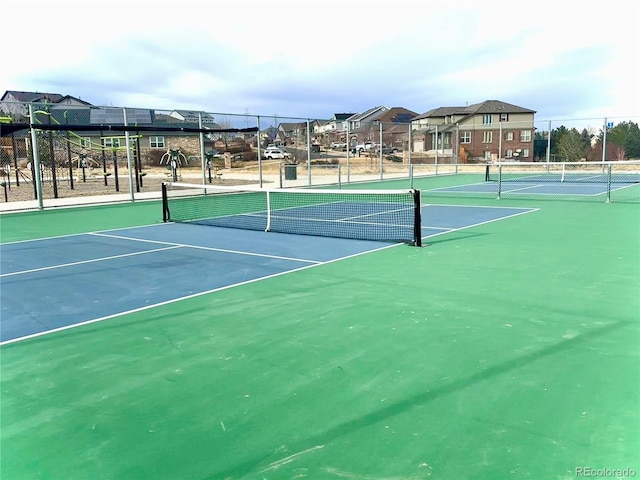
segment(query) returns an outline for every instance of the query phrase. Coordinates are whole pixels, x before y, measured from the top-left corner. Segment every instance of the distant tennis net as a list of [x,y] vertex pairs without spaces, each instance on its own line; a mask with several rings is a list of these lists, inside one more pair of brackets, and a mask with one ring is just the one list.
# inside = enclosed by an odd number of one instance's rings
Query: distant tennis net
[[163,183],[163,221],[168,222],[184,222],[231,228],[354,239],[394,242],[421,246],[420,190],[346,190],[324,189],[269,189],[246,186],[217,186],[193,184],[178,182]]
[[502,182],[571,183],[627,184],[640,183],[640,161],[595,161],[591,162],[500,162],[488,164],[486,168],[486,180]]

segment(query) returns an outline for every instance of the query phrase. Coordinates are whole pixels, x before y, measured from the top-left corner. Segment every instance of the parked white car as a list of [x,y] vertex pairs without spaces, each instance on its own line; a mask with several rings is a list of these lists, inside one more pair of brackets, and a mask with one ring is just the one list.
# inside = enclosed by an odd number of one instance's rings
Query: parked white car
[[263,158],[268,159],[290,159],[291,157],[290,153],[281,148],[273,147],[268,147],[263,153]]

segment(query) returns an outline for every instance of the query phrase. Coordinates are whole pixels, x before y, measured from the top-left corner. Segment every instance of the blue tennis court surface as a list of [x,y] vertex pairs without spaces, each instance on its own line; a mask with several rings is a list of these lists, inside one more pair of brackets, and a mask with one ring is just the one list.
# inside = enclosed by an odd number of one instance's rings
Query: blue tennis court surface
[[[0,245],[0,298],[1,302],[0,344],[99,321],[164,304],[315,266],[391,246],[386,242],[276,233],[177,223],[169,223],[135,228],[97,232],[4,244]],[[536,209],[443,205],[422,206],[422,236],[426,238],[531,212]]]

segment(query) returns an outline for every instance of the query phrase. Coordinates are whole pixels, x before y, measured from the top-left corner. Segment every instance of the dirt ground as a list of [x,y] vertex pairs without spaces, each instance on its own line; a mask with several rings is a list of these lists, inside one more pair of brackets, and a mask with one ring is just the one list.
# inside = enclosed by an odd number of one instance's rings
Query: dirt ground
[[[55,183],[51,178],[43,178],[42,187],[43,198],[48,199],[119,194],[128,194],[130,190],[130,178],[127,169],[119,169],[117,179],[113,176],[113,171],[108,169],[106,179],[101,171],[94,170],[83,175],[81,169],[74,173],[73,185],[69,178],[68,171],[61,172]],[[9,183],[6,177],[2,178],[3,188],[0,192],[0,201],[25,201],[37,199],[35,189],[29,176],[18,175],[18,179],[13,173]],[[162,183],[173,180],[173,175],[169,170],[153,168],[155,169],[145,169],[138,183],[133,175],[134,192],[160,192]],[[191,181],[200,183],[202,174],[200,169],[184,169],[180,169],[179,181]],[[223,175],[217,175],[212,171],[212,184],[229,185],[235,185],[251,182],[246,181],[225,179]]]

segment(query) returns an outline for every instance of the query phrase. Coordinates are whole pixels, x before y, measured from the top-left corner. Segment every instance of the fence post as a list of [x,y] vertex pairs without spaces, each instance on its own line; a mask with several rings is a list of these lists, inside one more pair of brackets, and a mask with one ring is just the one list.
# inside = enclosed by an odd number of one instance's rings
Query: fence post
[[[129,190],[132,203],[135,200],[134,187],[134,172],[132,167],[131,146],[130,138],[128,128],[126,128],[128,125],[126,108],[123,108],[123,117],[125,129],[125,140],[127,163],[129,182]],[[116,173],[116,179],[117,177],[117,171]]]
[[29,102],[29,114],[31,126],[31,134],[32,146],[34,175],[36,188],[36,194],[38,201],[38,206],[41,211],[43,209],[42,186],[38,142],[36,130],[34,127],[33,106]]
[[414,173],[413,164],[409,164],[409,186],[412,190],[414,186]]
[[612,165],[608,163],[607,174],[607,190],[606,203],[610,203],[611,201],[611,193],[612,173]]

